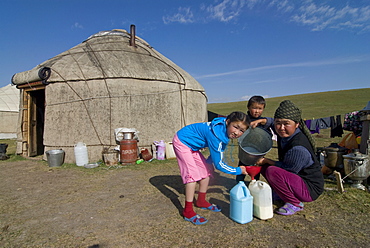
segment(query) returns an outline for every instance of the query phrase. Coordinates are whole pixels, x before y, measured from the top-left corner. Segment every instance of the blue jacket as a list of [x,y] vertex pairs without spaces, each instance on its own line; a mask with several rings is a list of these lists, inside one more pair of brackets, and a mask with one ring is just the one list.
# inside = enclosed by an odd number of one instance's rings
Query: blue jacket
[[203,148],[209,148],[211,158],[216,169],[228,174],[237,175],[243,174],[240,167],[233,167],[226,164],[223,160],[223,153],[229,141],[227,134],[226,119],[225,117],[220,117],[214,119],[210,122],[197,123],[186,126],[181,129],[176,133],[180,141],[194,151],[197,151]]

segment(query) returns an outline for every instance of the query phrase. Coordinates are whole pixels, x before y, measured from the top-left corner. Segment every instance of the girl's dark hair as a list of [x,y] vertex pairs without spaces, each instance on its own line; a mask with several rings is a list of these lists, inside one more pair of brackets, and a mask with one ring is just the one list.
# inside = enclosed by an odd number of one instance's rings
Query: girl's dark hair
[[255,95],[257,96],[252,96],[249,100],[247,106],[248,109],[253,103],[261,104],[265,105],[263,106],[266,107],[266,103],[265,99],[261,96]]
[[250,122],[248,115],[243,112],[237,111],[231,113],[227,116],[226,121],[229,120],[229,123],[234,122],[240,122],[238,121],[245,123],[248,127]]

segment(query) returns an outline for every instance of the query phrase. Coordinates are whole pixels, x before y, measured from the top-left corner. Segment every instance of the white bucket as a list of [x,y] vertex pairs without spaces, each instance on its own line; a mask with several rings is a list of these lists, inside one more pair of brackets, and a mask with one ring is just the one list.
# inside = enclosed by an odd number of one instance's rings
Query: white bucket
[[84,166],[84,165],[89,163],[88,160],[88,154],[86,144],[82,143],[83,142],[79,142],[75,145],[74,149],[76,164],[78,166]]
[[265,220],[273,217],[272,191],[270,186],[266,183],[262,181],[260,181],[252,180],[249,185],[248,187],[252,196],[253,196],[253,215],[258,218],[262,220]]

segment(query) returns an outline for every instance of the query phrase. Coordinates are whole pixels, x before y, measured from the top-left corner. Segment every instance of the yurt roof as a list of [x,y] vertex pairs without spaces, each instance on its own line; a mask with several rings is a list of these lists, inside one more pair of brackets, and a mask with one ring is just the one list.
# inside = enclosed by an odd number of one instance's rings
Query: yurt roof
[[10,84],[9,84],[4,87],[0,88],[0,111],[4,111],[19,112],[19,105],[20,93],[18,89]]
[[[126,31],[121,29],[116,29],[109,31],[102,31],[91,36],[81,43],[74,47],[48,60],[29,71],[18,73],[13,76],[12,81],[15,84],[23,84],[28,82],[46,79],[48,83],[74,81],[86,81],[98,79],[132,78],[146,80],[155,80],[183,85],[184,89],[204,92],[204,88],[191,76],[185,71],[154,49],[145,41],[138,36],[134,36],[135,46],[129,45],[131,41],[132,35]],[[46,73],[42,70],[49,67],[51,71]],[[41,78],[44,74],[45,78]]]

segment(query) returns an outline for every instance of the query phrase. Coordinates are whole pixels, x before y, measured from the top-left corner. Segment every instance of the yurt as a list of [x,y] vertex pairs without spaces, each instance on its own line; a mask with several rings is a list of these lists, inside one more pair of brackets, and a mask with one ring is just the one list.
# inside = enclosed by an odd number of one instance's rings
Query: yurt
[[17,139],[17,153],[27,156],[35,156],[43,154],[50,149],[63,149],[65,153],[65,163],[75,163],[74,149],[77,143],[86,145],[88,153],[89,162],[95,162],[101,159],[103,149],[111,149],[117,146],[118,142],[115,134],[115,129],[126,128],[137,130],[138,147],[150,148],[155,141],[163,140],[167,142],[171,141],[177,130],[186,125],[207,120],[207,99],[204,88],[189,74],[150,46],[147,42],[135,35],[135,26],[132,24],[130,31],[120,30],[102,31],[91,36],[80,44],[40,64],[31,70],[14,74],[12,81],[21,91],[21,106],[19,132]]
[[17,134],[17,127],[19,112],[20,90],[13,85],[8,84],[0,89],[0,139],[13,139],[17,137],[16,132]]

